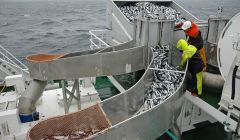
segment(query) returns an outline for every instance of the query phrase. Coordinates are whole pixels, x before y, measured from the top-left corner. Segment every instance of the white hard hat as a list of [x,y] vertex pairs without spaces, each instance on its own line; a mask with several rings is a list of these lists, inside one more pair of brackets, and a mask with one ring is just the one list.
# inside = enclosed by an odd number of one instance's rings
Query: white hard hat
[[191,21],[185,21],[181,27],[183,30],[187,30],[187,29],[191,28],[192,24]]

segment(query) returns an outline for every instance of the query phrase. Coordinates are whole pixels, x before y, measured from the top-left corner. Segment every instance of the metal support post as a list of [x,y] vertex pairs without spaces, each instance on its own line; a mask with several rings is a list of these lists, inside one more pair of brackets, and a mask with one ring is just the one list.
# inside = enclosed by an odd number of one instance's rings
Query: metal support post
[[79,111],[81,108],[81,99],[79,85],[79,79],[75,79],[76,87],[76,94],[78,101],[77,99],[78,109]]
[[65,80],[61,80],[61,84],[62,90],[63,95],[64,107],[65,114],[68,113],[67,104],[67,98],[65,84]]
[[[78,106],[78,109],[81,109],[80,98],[79,80],[77,79],[76,78],[72,87],[71,91],[69,91],[66,87],[64,81],[66,80],[62,80],[61,83],[63,95],[64,105],[65,114],[67,114],[69,111],[70,106],[72,102],[73,97],[77,102]],[[67,93],[70,96],[68,97],[67,98]],[[76,96],[75,94],[76,92]]]

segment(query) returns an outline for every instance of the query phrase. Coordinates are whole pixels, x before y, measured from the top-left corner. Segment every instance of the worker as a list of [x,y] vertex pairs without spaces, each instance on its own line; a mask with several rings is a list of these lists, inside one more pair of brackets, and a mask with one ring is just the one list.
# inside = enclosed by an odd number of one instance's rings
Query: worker
[[191,80],[190,90],[192,95],[195,96],[201,95],[202,93],[202,79],[203,69],[204,65],[202,60],[200,56],[199,50],[196,49],[198,48],[192,45],[189,45],[187,41],[183,39],[180,39],[177,44],[177,48],[181,50],[182,52],[182,58],[179,66],[182,70],[184,66],[185,65],[187,60],[189,60],[188,69],[192,77]]
[[203,46],[203,39],[201,35],[201,32],[196,24],[192,21],[184,21],[186,22],[182,22],[176,25],[177,28],[181,27],[184,31],[187,37],[187,40],[189,44],[194,46],[200,51],[200,55],[203,61],[204,65],[204,71],[205,71],[207,67],[207,63],[206,59],[205,50]]

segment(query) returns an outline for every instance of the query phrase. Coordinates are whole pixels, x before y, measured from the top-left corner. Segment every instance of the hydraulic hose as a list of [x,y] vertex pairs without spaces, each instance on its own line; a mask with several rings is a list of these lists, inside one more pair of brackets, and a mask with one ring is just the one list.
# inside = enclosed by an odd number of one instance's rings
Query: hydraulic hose
[[[232,80],[232,93],[231,98],[233,101],[235,97],[235,93],[236,79],[236,74],[239,66],[237,65],[236,64],[233,71]],[[238,134],[240,123],[240,116],[239,116],[236,129],[235,131],[237,135]]]
[[235,96],[235,89],[236,77],[236,73],[237,71],[239,66],[235,65],[232,76],[232,92],[231,99],[234,100]]
[[166,131],[166,132],[172,139],[173,140],[181,140],[179,139],[170,131]]

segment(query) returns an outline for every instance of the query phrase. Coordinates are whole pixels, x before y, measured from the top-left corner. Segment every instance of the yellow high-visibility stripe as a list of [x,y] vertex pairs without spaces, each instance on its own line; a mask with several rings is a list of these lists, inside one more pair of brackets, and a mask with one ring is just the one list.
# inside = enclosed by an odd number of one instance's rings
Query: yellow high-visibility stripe
[[197,85],[198,95],[202,95],[202,81],[203,75],[203,71],[200,72],[196,74],[197,81]]

